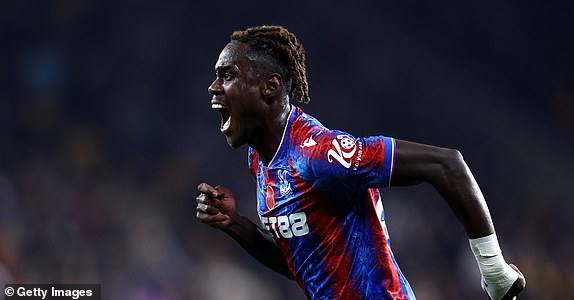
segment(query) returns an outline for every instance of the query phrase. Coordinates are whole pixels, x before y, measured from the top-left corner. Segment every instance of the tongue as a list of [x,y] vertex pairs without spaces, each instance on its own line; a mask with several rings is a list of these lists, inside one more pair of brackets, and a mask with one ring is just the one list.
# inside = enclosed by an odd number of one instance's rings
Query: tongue
[[227,120],[222,126],[221,131],[225,131],[226,130],[230,127],[231,121],[231,115]]

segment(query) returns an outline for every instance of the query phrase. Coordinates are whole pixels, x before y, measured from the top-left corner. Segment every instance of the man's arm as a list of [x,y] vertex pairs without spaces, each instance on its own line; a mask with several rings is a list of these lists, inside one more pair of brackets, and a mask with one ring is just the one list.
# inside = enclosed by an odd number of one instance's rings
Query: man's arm
[[290,279],[294,279],[281,252],[272,237],[248,219],[238,214],[235,208],[235,200],[230,190],[220,186],[212,187],[205,183],[201,183],[198,187],[200,194],[197,199],[196,217],[203,222],[215,228],[220,229],[226,233],[236,241],[253,257],[266,266]]
[[477,238],[494,233],[494,228],[486,202],[480,189],[471,172],[464,161],[459,151],[400,140],[396,140],[395,165],[390,184],[397,186],[417,184],[421,182],[428,182],[438,191],[447,202],[465,228],[469,238]]
[[[465,228],[482,274],[488,285],[492,272],[496,280],[506,273],[515,278],[517,273],[518,277],[513,283],[501,288],[507,290],[503,297],[497,299],[511,299],[519,293],[525,286],[525,278],[514,265],[506,266],[496,239],[493,223],[484,197],[475,179],[459,151],[411,142],[396,140],[395,166],[391,181],[391,185],[412,185],[422,182],[428,182],[441,194]],[[494,270],[489,266],[493,266],[492,260],[498,268]]]

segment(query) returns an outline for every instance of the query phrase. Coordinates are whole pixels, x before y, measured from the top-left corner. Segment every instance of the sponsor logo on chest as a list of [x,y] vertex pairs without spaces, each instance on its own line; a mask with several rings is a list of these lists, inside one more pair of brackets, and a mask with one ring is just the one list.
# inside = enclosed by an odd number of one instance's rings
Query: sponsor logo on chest
[[305,235],[309,233],[309,228],[307,224],[307,217],[305,212],[298,212],[291,214],[287,215],[275,216],[269,217],[261,216],[261,222],[263,227],[266,231],[270,233],[276,238],[291,238]]

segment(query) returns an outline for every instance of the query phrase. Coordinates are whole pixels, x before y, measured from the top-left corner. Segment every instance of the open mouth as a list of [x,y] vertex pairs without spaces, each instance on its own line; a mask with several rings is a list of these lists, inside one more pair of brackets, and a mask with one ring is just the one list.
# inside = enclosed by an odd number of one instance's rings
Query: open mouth
[[222,104],[218,103],[213,103],[212,105],[212,109],[218,109],[221,115],[221,124],[220,131],[223,132],[227,131],[230,127],[231,123],[231,115],[228,108]]

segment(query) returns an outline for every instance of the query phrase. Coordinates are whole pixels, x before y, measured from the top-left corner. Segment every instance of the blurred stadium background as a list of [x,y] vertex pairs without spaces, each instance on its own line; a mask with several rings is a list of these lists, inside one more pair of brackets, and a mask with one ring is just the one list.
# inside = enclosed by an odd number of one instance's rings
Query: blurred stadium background
[[[516,263],[528,277],[527,289],[521,299],[572,299],[574,295],[574,227],[572,186],[574,182],[574,12],[571,2],[531,1],[522,3],[480,2],[358,1],[281,2],[243,1],[22,1],[0,1],[0,283],[102,283],[103,299],[153,300],[196,299],[216,300],[305,299],[297,285],[260,266],[226,236],[195,221],[196,185],[202,181],[225,185],[235,191],[240,211],[256,220],[254,188],[247,171],[245,148],[232,152],[219,132],[219,114],[211,111],[207,87],[213,79],[213,66],[231,31],[262,24],[282,24],[297,34],[307,50],[311,103],[303,108],[331,128],[344,129],[358,136],[379,134],[460,149],[487,197],[507,260]],[[396,256],[420,299],[483,299],[478,280],[478,272],[462,228],[433,189],[423,186],[385,191],[386,214]]]

